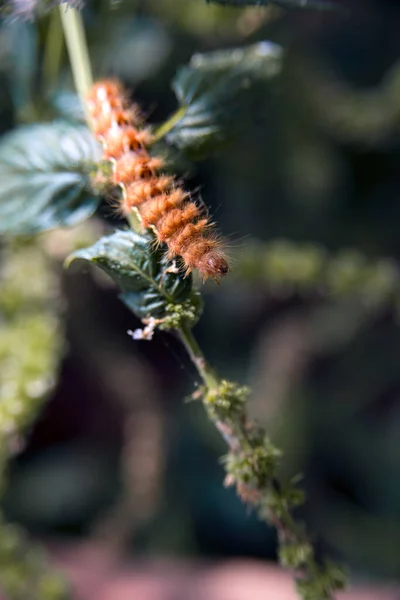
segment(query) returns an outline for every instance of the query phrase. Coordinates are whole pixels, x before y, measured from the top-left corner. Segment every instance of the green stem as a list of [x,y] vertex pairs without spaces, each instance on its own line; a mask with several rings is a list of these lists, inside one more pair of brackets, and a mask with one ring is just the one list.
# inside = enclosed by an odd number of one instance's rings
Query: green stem
[[248,420],[246,404],[248,390],[234,383],[220,380],[207,362],[190,328],[182,325],[178,333],[201,377],[207,389],[203,397],[203,403],[209,417],[227,444],[229,449],[225,462],[227,474],[226,485],[234,485],[241,500],[259,511],[260,517],[275,528],[278,534],[280,560],[283,565],[294,572],[300,597],[304,600],[334,600],[334,592],[344,587],[345,577],[341,569],[328,563],[319,564],[310,538],[294,518],[292,510],[302,502],[301,496],[293,486],[282,487],[277,478],[277,469],[279,452],[268,440],[265,431]]
[[184,115],[187,109],[187,106],[181,106],[176,112],[172,114],[170,118],[159,127],[156,131],[154,137],[154,142],[158,141],[164,137],[175,126]]
[[50,20],[47,33],[43,64],[43,89],[47,92],[55,87],[59,75],[61,62],[63,54],[64,44],[61,25],[60,16],[57,11],[53,11],[50,16]]
[[207,362],[190,328],[186,326],[182,326],[178,331],[178,334],[189,355],[197,369],[206,387],[210,390],[216,389],[218,387],[219,383],[218,377],[212,368]]
[[73,75],[76,88],[85,110],[86,118],[89,125],[91,125],[90,118],[87,111],[85,99],[93,83],[90,60],[87,45],[82,17],[78,9],[68,6],[63,3],[59,6],[62,25],[67,46]]

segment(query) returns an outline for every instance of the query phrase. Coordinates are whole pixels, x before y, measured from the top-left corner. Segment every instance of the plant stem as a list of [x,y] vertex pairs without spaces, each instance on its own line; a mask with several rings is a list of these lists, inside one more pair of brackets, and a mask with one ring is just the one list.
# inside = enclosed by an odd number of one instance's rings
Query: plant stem
[[64,5],[67,3],[62,3],[59,7],[62,25],[67,46],[74,80],[77,91],[85,110],[86,118],[88,125],[91,126],[90,118],[87,111],[85,99],[93,83],[90,60],[87,45],[82,17],[78,9]]
[[182,342],[189,354],[201,377],[208,390],[212,390],[217,388],[219,383],[217,375],[212,368],[207,362],[190,328],[186,326],[182,326],[178,331],[178,334]]
[[62,35],[62,31],[60,17],[58,11],[53,11],[50,16],[44,53],[43,68],[43,89],[47,92],[55,87],[59,75],[64,46],[64,40]]
[[187,106],[181,106],[176,112],[172,114],[170,118],[159,127],[156,131],[154,137],[154,142],[158,141],[164,137],[178,122],[184,115],[187,109]]
[[303,502],[302,495],[293,484],[282,486],[277,478],[277,468],[280,452],[269,440],[264,430],[249,420],[246,406],[248,389],[235,383],[220,380],[206,360],[190,328],[183,325],[178,331],[179,336],[204,382],[206,389],[203,395],[203,403],[209,418],[213,423],[230,449],[224,461],[227,474],[225,485],[235,485],[237,493],[241,500],[258,511],[261,518],[277,530],[280,562],[294,573],[298,592],[303,600],[334,600],[334,591],[344,588],[345,576],[340,569],[318,561],[310,538],[293,516],[293,509]]

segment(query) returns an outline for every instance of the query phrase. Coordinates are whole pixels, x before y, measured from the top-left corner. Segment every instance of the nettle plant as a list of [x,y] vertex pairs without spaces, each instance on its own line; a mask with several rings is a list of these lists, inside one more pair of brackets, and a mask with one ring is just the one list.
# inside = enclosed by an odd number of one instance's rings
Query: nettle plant
[[[4,236],[1,306],[5,321],[0,353],[3,371],[8,375],[1,382],[0,428],[2,473],[16,448],[16,442],[37,416],[46,393],[52,388],[52,374],[62,351],[54,299],[58,280],[48,267],[42,246],[31,237],[54,228],[72,227],[93,215],[104,197],[111,199],[113,207],[126,219],[126,226],[65,258],[67,266],[77,259],[95,264],[107,273],[120,290],[120,300],[143,322],[143,327],[130,333],[135,340],[150,340],[158,329],[178,335],[201,377],[202,386],[195,394],[229,448],[223,461],[226,471],[225,485],[234,486],[240,498],[278,531],[280,562],[294,573],[299,596],[305,600],[329,600],[346,583],[342,569],[318,556],[303,524],[297,522],[292,512],[305,501],[296,478],[287,482],[278,481],[277,470],[281,454],[261,428],[247,417],[248,387],[221,378],[208,363],[191,331],[202,313],[201,284],[207,279],[219,282],[230,270],[226,245],[196,194],[191,194],[173,172],[169,162],[171,149],[197,159],[222,144],[238,130],[237,108],[251,105],[254,94],[261,94],[264,85],[272,85],[281,68],[284,49],[265,41],[251,46],[193,56],[189,65],[179,68],[172,84],[179,105],[176,111],[163,125],[149,126],[121,83],[108,78],[93,84],[80,7],[73,2],[41,3],[11,0],[2,7],[11,15],[15,27],[17,18],[50,13],[49,44],[53,40],[50,29],[61,22],[78,95],[73,112],[70,108],[56,120],[37,122],[37,110],[16,104],[17,113],[24,122],[0,140],[0,231]],[[69,595],[59,579],[48,571],[39,553],[32,551],[13,525],[3,525],[0,546],[1,585],[9,597],[57,598]],[[322,0],[281,0],[275,3],[285,8],[329,8],[332,4]],[[16,262],[34,284],[27,289],[25,275],[18,280],[10,278]],[[219,3],[240,6],[247,4],[267,5],[266,1],[225,0]],[[42,115],[46,115],[46,107],[41,105]],[[25,341],[21,350],[21,330]]]

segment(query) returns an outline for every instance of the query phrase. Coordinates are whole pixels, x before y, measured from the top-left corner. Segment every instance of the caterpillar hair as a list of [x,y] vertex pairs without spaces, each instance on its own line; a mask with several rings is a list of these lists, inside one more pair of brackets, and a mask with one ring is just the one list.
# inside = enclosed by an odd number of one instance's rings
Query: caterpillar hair
[[166,243],[168,258],[181,257],[187,274],[196,268],[205,281],[209,277],[217,280],[228,272],[229,268],[223,249],[223,242],[214,225],[198,204],[191,199],[190,194],[183,189],[174,176],[163,174],[164,160],[158,157],[151,157],[147,149],[153,140],[150,131],[144,127],[144,123],[138,106],[130,104],[128,96],[120,83],[111,79],[95,83],[87,97],[87,105],[95,136],[103,145],[104,159],[112,161],[113,166],[112,183],[121,187],[120,211],[127,217],[133,209],[137,212],[144,227],[153,229],[159,243]]

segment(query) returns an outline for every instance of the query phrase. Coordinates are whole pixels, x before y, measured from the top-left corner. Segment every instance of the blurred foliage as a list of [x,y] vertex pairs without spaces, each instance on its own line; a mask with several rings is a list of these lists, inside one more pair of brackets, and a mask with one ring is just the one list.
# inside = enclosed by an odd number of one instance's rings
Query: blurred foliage
[[376,86],[366,90],[352,87],[346,82],[335,78],[332,74],[325,72],[315,59],[315,64],[310,66],[309,90],[308,94],[310,105],[316,112],[318,118],[329,133],[340,141],[362,144],[369,146],[384,146],[391,142],[398,131],[400,122],[399,94],[400,96],[400,66],[397,61],[383,73],[381,82]]
[[[3,493],[5,482],[5,471],[12,455],[21,450],[23,438],[36,419],[55,383],[63,346],[63,338],[59,323],[59,297],[58,281],[42,249],[31,242],[19,241],[2,246],[1,257],[0,284],[1,288],[0,303],[0,370],[1,374],[0,389],[0,462],[1,468],[0,481]],[[1,519],[0,526],[0,587],[10,600],[21,600],[28,597],[39,600],[58,600],[66,597],[66,588],[58,575],[49,573],[45,559],[40,550],[29,545],[17,527],[6,524]]]
[[28,242],[14,242],[3,247],[1,254],[2,264],[0,274],[1,295],[0,300],[1,322],[0,355],[1,373],[0,396],[0,429],[2,453],[2,465],[20,442],[20,438],[35,419],[46,398],[55,385],[58,366],[63,346],[61,330],[58,323],[58,281],[42,249]]
[[264,283],[271,294],[286,297],[295,294],[314,295],[335,301],[341,301],[352,298],[362,306],[375,309],[391,307],[397,312],[400,307],[400,280],[398,267],[394,259],[384,259],[372,261],[357,250],[341,250],[335,255],[330,254],[321,246],[310,244],[296,244],[287,240],[276,240],[268,244],[252,242],[237,258],[234,277],[252,284]]
[[46,558],[42,550],[27,540],[24,532],[17,527],[0,520],[0,587],[10,600],[61,600],[68,598],[68,588],[60,575],[49,570]]
[[3,25],[2,29],[3,47],[6,53],[7,60],[3,62],[2,66],[8,72],[12,70],[12,78],[11,93],[14,106],[17,111],[26,112],[26,117],[29,117],[29,109],[27,110],[32,97],[35,92],[35,81],[38,63],[38,41],[37,30],[33,24],[19,19],[15,19],[8,23]]

